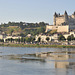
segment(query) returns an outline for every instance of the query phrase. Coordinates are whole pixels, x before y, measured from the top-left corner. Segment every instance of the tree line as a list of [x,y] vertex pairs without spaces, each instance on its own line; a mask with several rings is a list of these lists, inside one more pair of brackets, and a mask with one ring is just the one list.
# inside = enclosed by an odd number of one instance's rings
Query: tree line
[[[5,42],[9,42],[14,43],[14,42],[19,43],[24,43],[28,42],[28,43],[36,41],[35,40],[35,38],[33,37],[25,37],[26,38],[24,38],[24,37],[15,39],[11,38],[5,39]],[[0,42],[4,42],[4,39],[0,39]]]
[[58,38],[59,41],[63,41],[67,40],[70,41],[75,40],[75,38],[73,34],[69,36],[68,35],[67,39],[62,35],[61,34]]
[[[15,43],[14,42],[18,43],[16,42],[20,43],[24,43],[28,42],[26,43],[35,42],[35,37],[24,37],[15,39],[11,38],[5,39],[5,42],[10,42],[13,43],[11,42]],[[75,40],[75,37],[72,35],[68,36],[67,39],[62,35],[61,34],[58,38],[59,41],[63,41],[67,40],[70,41]],[[37,42],[41,42],[41,37],[39,37],[37,41]],[[46,37],[47,42],[49,42],[50,38],[48,37]],[[0,39],[0,42],[4,42],[4,39]]]
[[19,22],[8,22],[7,24],[5,23],[0,25],[0,27],[5,27],[14,26],[18,26],[23,29],[25,28],[29,28],[38,27],[42,27],[50,24],[43,22],[35,23],[31,23]]

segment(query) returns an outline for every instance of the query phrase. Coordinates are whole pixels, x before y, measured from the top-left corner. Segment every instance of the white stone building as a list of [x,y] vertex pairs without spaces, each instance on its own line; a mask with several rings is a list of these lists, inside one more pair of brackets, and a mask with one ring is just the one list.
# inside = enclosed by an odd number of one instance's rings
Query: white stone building
[[39,36],[41,39],[41,43],[43,41],[44,42],[48,42],[46,39],[48,36],[49,40],[49,41],[53,41],[57,42],[58,40],[58,34],[55,34],[50,36],[42,35],[36,35],[35,40],[36,41],[38,41]]
[[4,43],[6,39],[11,39],[9,38],[16,39],[21,38],[21,36],[8,36],[1,34],[0,35],[0,39],[4,39]]

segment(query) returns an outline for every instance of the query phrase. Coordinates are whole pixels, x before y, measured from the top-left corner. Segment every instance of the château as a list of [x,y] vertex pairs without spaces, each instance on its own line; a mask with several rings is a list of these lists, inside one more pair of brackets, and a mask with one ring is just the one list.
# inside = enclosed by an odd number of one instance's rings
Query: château
[[55,11],[53,18],[54,16],[53,20],[54,18],[53,23],[53,25],[47,25],[46,28],[46,32],[52,30],[57,30],[57,32],[68,32],[74,29],[75,29],[75,12],[71,15],[67,15],[69,14],[65,11],[66,12],[62,15],[59,14],[61,13],[57,14]]

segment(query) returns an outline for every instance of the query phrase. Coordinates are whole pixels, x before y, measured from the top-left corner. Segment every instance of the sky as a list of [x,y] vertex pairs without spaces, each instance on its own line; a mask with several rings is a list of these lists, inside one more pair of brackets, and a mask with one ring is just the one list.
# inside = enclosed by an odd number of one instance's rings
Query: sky
[[75,10],[75,0],[0,0],[0,23],[6,23],[10,21],[13,22],[21,22],[22,21],[23,22],[34,23],[38,22],[36,23],[41,22],[43,22],[51,24],[53,24],[53,14],[56,12],[62,14],[64,14],[65,9],[67,11],[69,15],[73,14],[73,13]]

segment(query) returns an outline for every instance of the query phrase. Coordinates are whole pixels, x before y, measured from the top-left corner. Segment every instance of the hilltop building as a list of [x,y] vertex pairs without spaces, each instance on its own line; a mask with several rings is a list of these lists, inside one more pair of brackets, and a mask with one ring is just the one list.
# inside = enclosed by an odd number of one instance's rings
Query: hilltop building
[[46,31],[44,32],[52,31],[50,30],[55,30],[58,32],[52,35],[36,35],[35,39],[36,38],[35,42],[36,41],[38,41],[39,36],[41,39],[41,41],[48,42],[46,39],[48,36],[50,42],[51,41],[58,42],[58,39],[59,35],[63,34],[62,35],[66,38],[66,42],[68,37],[69,36],[73,35],[75,38],[75,11],[72,15],[68,15],[66,11],[65,11],[64,15],[57,14],[56,11],[54,15],[53,25],[47,25],[46,27]]
[[65,11],[64,15],[60,15],[60,13],[58,14],[55,12],[54,16],[53,25],[47,25],[46,28],[46,32],[50,31],[51,30],[57,30],[57,32],[68,32],[74,29],[75,29],[75,12],[71,15],[67,15],[69,14]]

